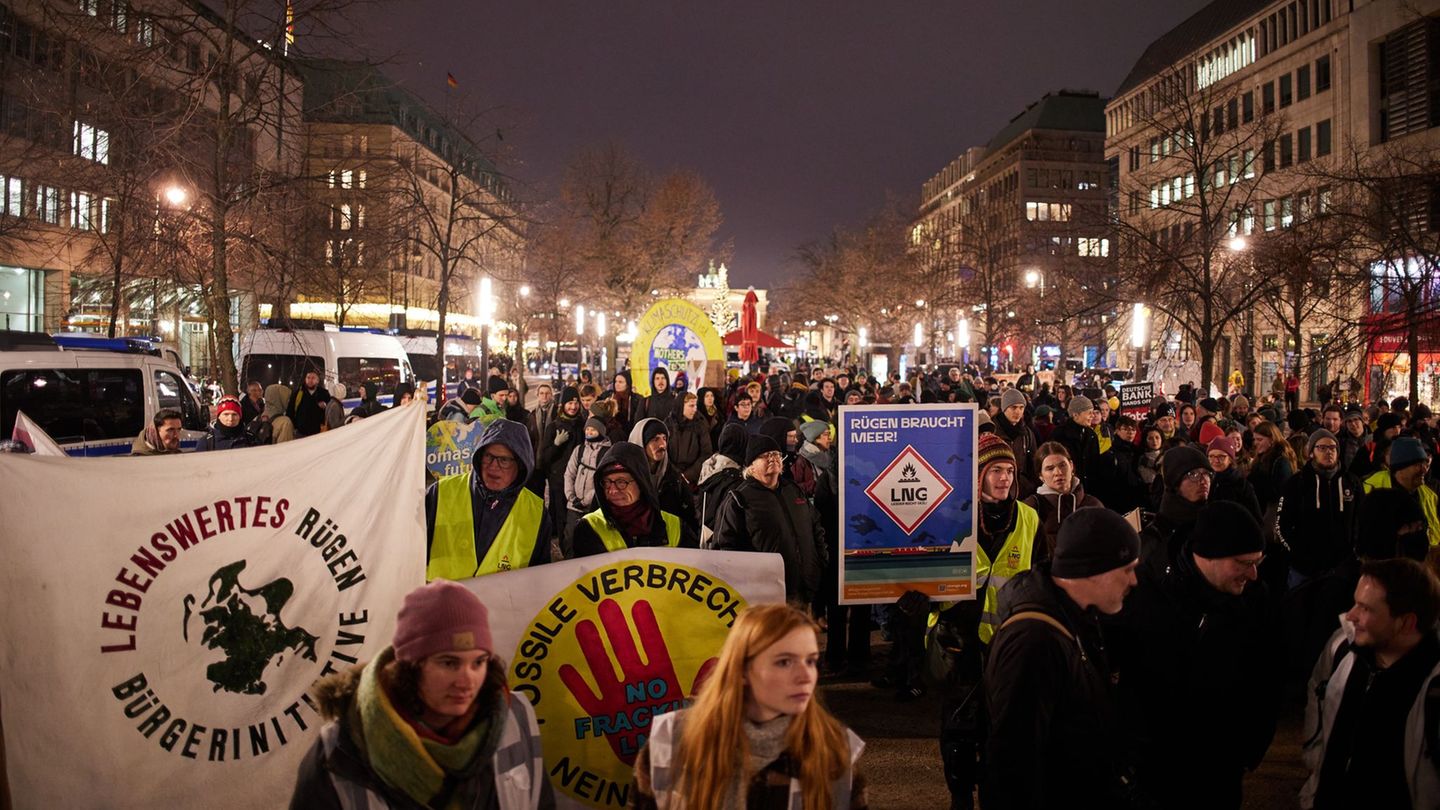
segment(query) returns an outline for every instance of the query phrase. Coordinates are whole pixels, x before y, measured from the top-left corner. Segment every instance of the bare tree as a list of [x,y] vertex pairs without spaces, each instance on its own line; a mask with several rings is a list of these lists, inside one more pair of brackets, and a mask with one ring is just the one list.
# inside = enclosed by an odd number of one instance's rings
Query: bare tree
[[657,294],[672,293],[689,287],[692,274],[718,252],[714,237],[722,222],[719,205],[709,185],[696,173],[680,169],[656,176],[614,143],[582,151],[568,164],[559,198],[569,217],[579,224],[587,268],[584,290],[604,307],[637,316]]
[[1339,254],[1342,281],[1350,294],[1345,303],[1362,341],[1379,332],[1402,332],[1410,363],[1407,385],[1411,402],[1419,401],[1419,360],[1422,335],[1433,335],[1440,326],[1440,298],[1434,280],[1440,276],[1440,234],[1435,217],[1436,188],[1440,186],[1440,147],[1415,137],[1364,149],[1353,146],[1312,174],[1326,184],[1322,200],[1327,219],[1347,237],[1346,249]]
[[416,146],[399,158],[393,180],[394,214],[399,232],[405,234],[409,247],[433,270],[438,286],[435,305],[437,312],[436,368],[444,368],[444,344],[448,316],[459,302],[478,293],[477,279],[482,272],[499,281],[512,282],[518,279],[523,265],[524,222],[510,193],[507,181],[469,132],[490,130],[483,124],[484,111],[458,116],[446,116],[440,128],[455,151],[445,158],[428,148]]
[[[1215,379],[1216,352],[1226,332],[1236,326],[1268,293],[1266,279],[1254,272],[1254,265],[1227,248],[1233,236],[1254,230],[1257,176],[1272,169],[1284,117],[1255,111],[1253,96],[1247,101],[1239,84],[1221,82],[1196,89],[1196,76],[1188,65],[1162,74],[1151,87],[1149,103],[1138,105],[1138,124],[1154,136],[1142,150],[1138,169],[1128,173],[1120,191],[1122,211],[1116,223],[1118,249],[1117,284],[1096,291],[1118,305],[1142,299],[1180,330],[1199,354],[1203,384]],[[1281,168],[1291,159],[1280,149]]]

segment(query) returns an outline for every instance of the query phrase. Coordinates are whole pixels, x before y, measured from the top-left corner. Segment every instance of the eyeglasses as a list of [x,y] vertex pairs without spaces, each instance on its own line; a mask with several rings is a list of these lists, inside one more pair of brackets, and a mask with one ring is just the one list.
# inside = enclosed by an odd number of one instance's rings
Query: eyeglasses
[[1210,480],[1213,476],[1213,471],[1198,468],[1189,472],[1183,476],[1183,481],[1188,481],[1193,483],[1197,483]]
[[605,491],[623,491],[635,485],[635,480],[627,478],[609,479],[602,481],[602,486]]
[[1333,453],[1338,451],[1337,445],[1333,444],[1316,444],[1313,449],[1317,451],[1329,452]]
[[783,455],[777,451],[770,451],[757,456],[757,460],[767,464],[778,464],[783,462]]
[[509,456],[501,456],[488,453],[484,453],[481,457],[482,466],[492,466],[502,470],[507,470],[515,466],[517,462],[516,458]]
[[1262,554],[1257,558],[1249,559],[1231,558],[1231,562],[1238,567],[1244,569],[1257,569],[1263,562],[1266,556]]

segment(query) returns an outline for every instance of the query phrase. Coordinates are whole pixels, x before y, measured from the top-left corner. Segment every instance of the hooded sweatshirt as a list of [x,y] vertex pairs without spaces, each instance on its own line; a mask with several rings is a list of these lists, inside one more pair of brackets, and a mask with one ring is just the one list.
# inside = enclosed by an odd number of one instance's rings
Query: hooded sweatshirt
[[270,420],[271,428],[271,442],[276,444],[294,439],[296,435],[293,421],[285,414],[291,393],[290,389],[286,386],[276,383],[267,387],[264,392],[265,409],[263,414]]
[[[471,460],[472,471],[470,491],[476,542],[476,560],[482,560],[502,527],[530,474],[533,455],[528,432],[524,425],[504,419],[496,419],[484,429]],[[492,491],[485,486],[481,464],[482,451],[494,444],[508,449],[516,458],[518,467],[514,481],[502,491]],[[529,566],[550,562],[551,526],[549,512],[543,512]],[[425,500],[427,538],[433,537],[438,499],[438,481],[428,487]],[[427,562],[430,554],[427,541]]]
[[[650,465],[642,447],[629,442],[622,442],[614,445],[605,453],[592,477],[592,481],[600,511],[609,525],[624,536],[628,547],[655,547],[669,545],[658,494],[649,473]],[[626,510],[617,509],[605,495],[602,480],[616,466],[629,473],[639,488],[639,497],[636,503]],[[607,551],[603,542],[586,520],[581,520],[575,525],[573,541],[575,556],[580,557],[601,554]],[[681,544],[693,546],[693,541],[687,544],[683,535]]]
[[[680,402],[671,384],[671,380],[668,370],[663,366],[658,366],[652,371],[651,382],[652,394],[645,400],[645,412],[646,416],[665,422],[674,412],[678,412]],[[657,393],[654,381],[656,377],[664,378],[665,390]]]
[[[698,520],[695,514],[693,493],[690,487],[682,478],[678,470],[670,466],[668,450],[658,462],[650,462],[646,453],[646,466],[656,491],[661,509],[681,518],[693,532],[698,532]],[[669,434],[668,428],[659,419],[645,418],[636,423],[629,435],[629,442],[642,448],[659,433]]]

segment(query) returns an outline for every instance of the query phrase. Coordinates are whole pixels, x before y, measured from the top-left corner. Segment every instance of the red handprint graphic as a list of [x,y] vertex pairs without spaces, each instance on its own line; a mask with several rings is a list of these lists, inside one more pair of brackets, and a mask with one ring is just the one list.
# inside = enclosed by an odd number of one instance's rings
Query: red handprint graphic
[[565,663],[559,670],[560,678],[589,716],[576,719],[576,737],[604,736],[617,757],[628,766],[632,766],[639,749],[646,739],[651,718],[680,707],[685,697],[698,691],[718,661],[713,656],[702,665],[689,692],[684,694],[653,610],[648,601],[637,601],[632,610],[634,625],[644,649],[646,661],[642,662],[623,610],[614,600],[608,599],[600,603],[598,610],[621,673],[618,678],[595,623],[589,620],[579,622],[576,629],[578,641],[599,692],[595,694],[574,666]]

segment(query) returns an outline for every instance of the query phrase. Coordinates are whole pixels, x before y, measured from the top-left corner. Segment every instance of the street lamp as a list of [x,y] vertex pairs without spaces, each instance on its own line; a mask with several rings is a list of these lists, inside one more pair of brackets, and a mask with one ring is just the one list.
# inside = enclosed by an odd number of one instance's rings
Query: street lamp
[[531,288],[527,285],[522,285],[518,291],[522,298],[528,298],[531,292]]
[[602,311],[595,314],[595,333],[601,344],[601,370],[604,371],[608,369],[607,354],[604,344],[607,331],[607,323],[606,314]]
[[184,206],[188,200],[189,193],[186,189],[178,185],[169,185],[163,191],[163,195],[166,203],[172,207],[178,208]]
[[477,302],[477,317],[480,327],[480,341],[481,363],[482,369],[489,369],[488,361],[489,333],[493,320],[493,315],[495,308],[492,278],[483,275],[480,280]]
[[1237,235],[1228,241],[1228,248],[1233,252],[1240,252],[1245,251],[1248,247],[1248,241],[1242,236]]
[[1131,346],[1138,351],[1144,348],[1147,342],[1147,330],[1148,309],[1143,303],[1135,303],[1132,310],[1131,331]]

